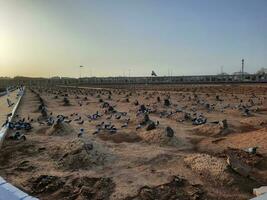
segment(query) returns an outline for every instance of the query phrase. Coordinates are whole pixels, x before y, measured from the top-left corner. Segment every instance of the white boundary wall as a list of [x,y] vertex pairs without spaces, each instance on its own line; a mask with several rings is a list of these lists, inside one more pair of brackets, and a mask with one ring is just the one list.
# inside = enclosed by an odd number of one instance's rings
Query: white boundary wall
[[257,197],[250,199],[251,200],[267,200],[267,193],[265,193]]
[[[13,119],[19,105],[22,98],[24,94],[24,91],[20,97],[19,95],[19,98],[12,111],[12,115],[8,118],[8,122],[11,122]],[[2,146],[2,144],[3,142],[7,133],[8,128],[6,124],[0,131],[0,150]]]
[[6,92],[0,92],[0,97],[6,95]]
[[28,195],[28,194],[20,190],[14,186],[7,182],[1,177],[0,178],[0,200],[38,200],[38,199]]

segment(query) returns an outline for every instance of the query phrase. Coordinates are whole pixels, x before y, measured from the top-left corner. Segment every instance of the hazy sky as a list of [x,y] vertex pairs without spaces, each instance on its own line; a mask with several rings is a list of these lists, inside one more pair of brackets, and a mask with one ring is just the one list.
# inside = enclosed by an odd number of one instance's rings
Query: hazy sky
[[14,76],[18,75],[31,76],[64,76],[79,77],[79,65],[87,66],[82,70],[82,76],[93,76],[128,75],[149,75],[153,69],[160,75],[166,75],[171,73],[175,75],[204,74],[218,74],[222,65],[225,72],[231,73],[240,70],[241,59],[245,57],[246,71],[254,72],[261,67],[267,67],[267,0],[118,0],[4,0],[0,0],[0,76]]

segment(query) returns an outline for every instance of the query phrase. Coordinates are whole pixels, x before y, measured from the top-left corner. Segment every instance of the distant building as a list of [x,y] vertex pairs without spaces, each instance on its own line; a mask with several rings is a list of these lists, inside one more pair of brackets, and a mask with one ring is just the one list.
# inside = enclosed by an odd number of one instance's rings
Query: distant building
[[58,76],[53,76],[55,77],[51,77],[51,79],[55,80],[59,80],[62,79]]
[[[238,71],[240,72],[235,72],[231,75],[240,76],[242,75],[242,71]],[[249,75],[249,73],[245,72],[243,72],[243,75]]]
[[219,74],[216,75],[221,76],[230,75],[228,73],[223,72]]
[[267,68],[260,68],[262,69],[258,70],[256,74],[260,75],[267,74]]
[[72,79],[73,79],[75,78],[67,77],[61,77],[62,81],[63,80],[69,79],[67,80]]
[[0,80],[10,80],[12,78],[8,77],[0,77]]

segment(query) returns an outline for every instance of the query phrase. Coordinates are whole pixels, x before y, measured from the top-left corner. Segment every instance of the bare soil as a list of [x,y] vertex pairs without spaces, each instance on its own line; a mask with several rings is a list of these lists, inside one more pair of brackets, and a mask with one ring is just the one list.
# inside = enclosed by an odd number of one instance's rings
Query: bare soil
[[[229,199],[240,200],[253,198],[252,189],[267,184],[267,90],[267,86],[259,84],[253,85],[157,85],[122,86],[118,87],[112,86],[100,88],[53,87],[49,88],[28,88],[17,112],[18,116],[15,120],[23,119],[31,122],[33,129],[28,132],[24,132],[27,141],[6,139],[0,153],[0,175],[21,189],[41,199],[73,199],[77,200],[90,199],[94,200],[99,199],[149,200],[156,199],[164,200],[171,199],[189,200],[194,199]],[[231,157],[242,166],[249,166],[249,175],[245,176],[228,164]],[[194,125],[192,120],[201,116],[207,119],[206,123],[201,125]],[[45,107],[46,115],[40,111],[39,107],[41,103],[38,93],[42,99]],[[256,155],[245,151],[250,147],[257,147]],[[60,116],[64,116],[64,123],[55,123]],[[174,131],[173,135],[166,132],[166,127],[170,127]],[[54,124],[49,126],[46,120],[50,118],[54,120]],[[148,113],[150,119],[144,119],[142,112]],[[151,130],[147,128],[152,122],[156,123]],[[227,126],[221,122],[226,119]],[[84,133],[78,137],[82,128]],[[170,105],[166,104],[165,98],[169,101]],[[9,135],[15,133],[10,129]],[[63,104],[68,101],[68,106]]]

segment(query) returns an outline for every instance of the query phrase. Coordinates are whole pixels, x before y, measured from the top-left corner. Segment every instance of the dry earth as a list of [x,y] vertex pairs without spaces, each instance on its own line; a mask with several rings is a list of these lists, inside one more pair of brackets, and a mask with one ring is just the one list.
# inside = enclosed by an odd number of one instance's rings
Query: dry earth
[[[0,175],[21,189],[41,199],[126,199],[140,199],[144,200],[153,199],[206,199],[237,200],[253,198],[252,188],[267,184],[267,117],[267,101],[266,97],[267,85],[209,85],[193,86],[189,85],[181,86],[172,86],[143,86],[118,88],[114,86],[109,88],[85,88],[65,87],[43,88],[28,88],[19,108],[17,120],[25,118],[25,121],[30,121],[33,129],[25,133],[27,141],[18,141],[7,139],[0,153]],[[193,118],[201,120],[207,118],[206,123],[201,125],[192,125]],[[258,147],[257,154],[250,154],[243,150],[251,147]],[[245,168],[246,172],[235,169],[235,163]],[[55,120],[53,125],[47,124],[47,119]],[[85,129],[84,134],[78,137],[81,128]],[[40,108],[41,100],[45,108],[42,113]],[[168,126],[174,131],[165,131]],[[96,119],[91,118],[98,112]],[[9,134],[14,133],[11,129]]]

